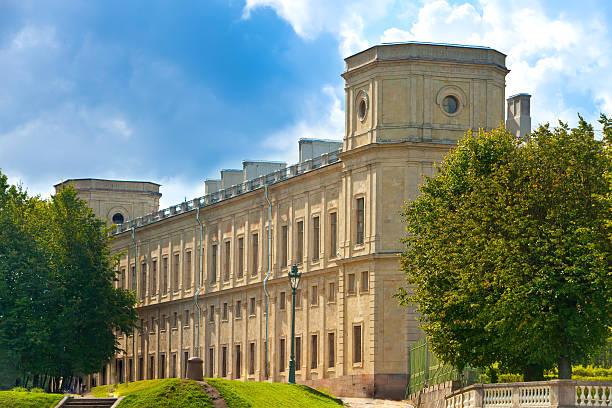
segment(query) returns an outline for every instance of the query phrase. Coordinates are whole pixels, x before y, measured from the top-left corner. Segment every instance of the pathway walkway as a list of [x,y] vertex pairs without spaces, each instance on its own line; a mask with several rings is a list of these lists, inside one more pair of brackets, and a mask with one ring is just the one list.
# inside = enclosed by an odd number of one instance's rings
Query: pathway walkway
[[413,406],[403,401],[389,400],[366,398],[355,398],[341,397],[342,401],[347,404],[351,408],[387,408],[385,407],[394,408],[414,408]]

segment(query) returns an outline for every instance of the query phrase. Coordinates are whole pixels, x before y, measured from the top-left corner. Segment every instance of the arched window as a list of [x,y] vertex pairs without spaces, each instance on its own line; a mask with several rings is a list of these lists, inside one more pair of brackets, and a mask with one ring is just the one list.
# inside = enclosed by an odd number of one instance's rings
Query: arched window
[[120,213],[115,213],[112,218],[112,222],[115,224],[123,224],[124,222],[124,218],[122,214]]

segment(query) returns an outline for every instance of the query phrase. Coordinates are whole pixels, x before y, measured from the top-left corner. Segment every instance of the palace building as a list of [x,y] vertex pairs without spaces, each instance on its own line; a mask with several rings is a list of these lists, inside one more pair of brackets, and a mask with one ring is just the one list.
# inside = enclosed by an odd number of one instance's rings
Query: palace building
[[[504,122],[505,98],[505,55],[491,48],[419,43],[377,45],[345,59],[346,129],[343,141],[300,140],[300,162],[291,166],[281,162],[243,162],[241,170],[222,170],[218,180],[205,180],[205,195],[159,211],[159,185],[153,183],[88,179],[69,180],[55,187],[72,184],[98,215],[115,225],[113,251],[121,254],[118,286],[136,291],[141,325],[134,336],[119,335],[118,340],[123,351],[89,381],[96,385],[147,379],[185,376],[187,359],[197,355],[204,360],[204,376],[246,380],[287,382],[291,334],[291,294],[288,273],[294,263],[303,272],[296,299],[296,381],[338,395],[404,397],[409,373],[408,346],[423,337],[413,308],[400,307],[393,296],[404,281],[399,262],[404,231],[399,213],[403,203],[417,196],[422,175],[432,175],[434,167],[469,129],[491,129]],[[520,94],[508,99],[506,127],[520,137],[530,131],[529,95]],[[266,331],[269,341],[266,354]]]

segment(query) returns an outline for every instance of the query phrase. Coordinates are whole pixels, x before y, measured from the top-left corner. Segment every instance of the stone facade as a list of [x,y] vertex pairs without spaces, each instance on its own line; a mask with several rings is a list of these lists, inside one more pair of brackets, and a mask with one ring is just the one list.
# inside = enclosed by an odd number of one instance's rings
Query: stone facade
[[[403,397],[407,383],[409,345],[422,337],[413,308],[400,308],[393,297],[404,278],[398,267],[403,229],[399,214],[403,203],[416,197],[423,175],[432,175],[434,167],[469,128],[492,128],[504,121],[505,55],[488,48],[411,43],[376,46],[346,59],[346,131],[341,151],[306,160],[295,167],[278,166],[274,173],[227,188],[213,179],[207,186],[207,196],[151,214],[118,227],[112,250],[121,254],[119,286],[136,290],[142,329],[133,337],[118,336],[123,351],[95,377],[96,384],[131,380],[155,378],[185,375],[186,360],[198,354],[204,361],[204,376],[265,380],[266,298],[262,284],[270,266],[268,327],[269,337],[269,380],[287,382],[290,349],[291,295],[287,274],[291,265],[297,263],[303,274],[298,293],[296,328],[298,359],[297,381],[331,391],[337,395]],[[271,247],[268,243],[268,205],[266,193],[271,206]],[[197,297],[200,313],[194,303],[201,264],[202,288]],[[202,249],[200,253],[200,221],[202,226]],[[268,246],[272,264],[268,265]]]
[[92,208],[95,215],[112,223],[120,223],[158,210],[160,194],[159,189],[160,185],[155,183],[134,181],[102,180],[101,179],[70,179],[54,186],[57,193],[65,186],[70,185],[75,188],[80,198],[86,201],[87,205]]

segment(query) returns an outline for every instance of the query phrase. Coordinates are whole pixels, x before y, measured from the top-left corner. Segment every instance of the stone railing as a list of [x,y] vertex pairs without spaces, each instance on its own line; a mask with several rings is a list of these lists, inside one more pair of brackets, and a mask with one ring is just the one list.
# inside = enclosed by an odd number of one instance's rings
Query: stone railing
[[137,228],[157,222],[167,218],[185,213],[194,210],[199,207],[204,207],[261,188],[265,185],[271,185],[279,182],[335,163],[339,161],[337,154],[342,150],[338,150],[330,153],[326,153],[320,156],[305,161],[230,187],[170,207],[120,224],[113,228],[111,234],[116,235],[128,231],[133,228]]
[[477,384],[457,390],[446,397],[446,408],[539,408],[548,407],[555,408],[578,407],[612,407],[612,382],[598,382],[563,380],[495,384]]

